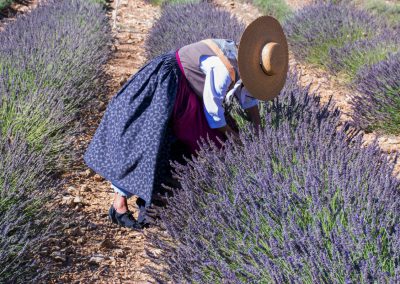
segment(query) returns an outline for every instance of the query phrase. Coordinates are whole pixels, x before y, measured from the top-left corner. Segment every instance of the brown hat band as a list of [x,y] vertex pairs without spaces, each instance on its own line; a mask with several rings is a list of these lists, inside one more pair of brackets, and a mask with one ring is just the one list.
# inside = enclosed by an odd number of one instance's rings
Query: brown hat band
[[262,48],[260,65],[265,74],[269,76],[275,75],[280,73],[278,72],[282,72],[283,67],[285,63],[285,55],[284,51],[280,45],[278,43],[274,42],[269,42]]

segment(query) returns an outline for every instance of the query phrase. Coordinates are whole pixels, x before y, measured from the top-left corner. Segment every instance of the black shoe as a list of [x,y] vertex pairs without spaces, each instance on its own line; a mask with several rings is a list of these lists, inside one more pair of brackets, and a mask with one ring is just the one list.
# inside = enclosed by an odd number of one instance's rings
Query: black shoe
[[144,228],[148,228],[150,225],[149,219],[147,215],[147,212],[146,203],[142,198],[138,198],[136,201],[137,206],[138,204],[139,209],[138,220],[137,220],[140,225]]
[[117,212],[113,206],[114,205],[112,205],[109,210],[109,215],[110,221],[123,227],[130,228],[138,231],[142,229],[143,225],[138,222],[133,216],[132,212],[128,210],[127,212],[121,214]]

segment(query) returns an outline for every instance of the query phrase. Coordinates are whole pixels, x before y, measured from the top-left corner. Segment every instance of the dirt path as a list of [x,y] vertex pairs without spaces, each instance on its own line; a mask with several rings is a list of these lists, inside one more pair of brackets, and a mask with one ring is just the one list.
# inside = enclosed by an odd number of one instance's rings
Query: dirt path
[[[55,204],[62,213],[61,237],[55,238],[44,248],[42,253],[47,256],[48,278],[50,283],[150,283],[152,278],[143,271],[144,265],[149,264],[144,251],[145,244],[143,233],[117,227],[108,221],[108,210],[112,202],[113,192],[110,187],[110,183],[87,169],[80,154],[81,159],[76,170],[71,171],[63,176],[66,181],[63,192],[58,195]],[[159,15],[159,7],[152,6],[141,0],[113,0],[109,14],[115,37],[115,43],[112,48],[114,52],[112,57],[107,66],[107,72],[111,79],[109,83],[109,91],[107,95],[100,98],[82,119],[87,124],[75,138],[75,153],[83,153],[91,139],[100,121],[108,102],[114,95],[125,81],[142,66],[145,60],[143,46],[144,40],[153,23]],[[130,200],[131,210],[137,215],[134,200]]]
[[[291,52],[290,55],[290,66],[295,66],[301,75],[300,81],[301,85],[306,86],[311,84],[311,91],[317,90],[321,96],[324,103],[332,96],[334,103],[342,110],[342,120],[345,121],[351,120],[352,109],[349,103],[350,99],[349,95],[354,92],[349,89],[336,77],[322,69],[296,60]],[[213,0],[218,5],[224,7],[246,24],[248,24],[253,20],[262,15],[258,9],[251,4],[236,0]],[[365,134],[365,139],[366,143],[369,143],[375,139],[377,139],[380,146],[383,151],[389,153],[395,152],[400,154],[400,136],[388,135],[377,136],[375,133]],[[286,0],[289,5],[294,9],[299,9],[311,1],[308,0],[304,1],[294,0]],[[396,166],[395,174],[400,178],[400,160]]]

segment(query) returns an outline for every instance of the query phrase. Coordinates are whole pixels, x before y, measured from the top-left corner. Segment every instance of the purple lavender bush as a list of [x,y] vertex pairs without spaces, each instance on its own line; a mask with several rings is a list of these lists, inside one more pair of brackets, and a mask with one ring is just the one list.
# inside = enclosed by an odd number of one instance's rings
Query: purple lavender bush
[[9,129],[7,135],[0,135],[0,154],[2,158],[0,164],[0,283],[27,283],[35,280],[37,273],[37,262],[33,256],[38,253],[38,249],[41,243],[51,236],[51,229],[54,223],[50,221],[52,214],[41,207],[52,197],[51,189],[57,187],[57,182],[49,178],[44,155],[50,155],[49,150],[38,152],[32,151],[29,146],[21,135],[12,135]]
[[214,5],[203,1],[205,2],[183,4],[179,5],[163,5],[162,15],[154,25],[150,32],[145,44],[146,54],[147,58],[149,59],[170,51],[175,50],[183,46],[208,38],[225,38],[239,41],[241,35],[244,30],[245,26],[227,11]]
[[388,55],[399,50],[400,42],[400,35],[392,29],[387,28],[379,35],[372,39],[362,39],[346,44],[340,48],[330,49],[330,53],[329,55],[331,59],[330,64],[330,70],[336,73],[340,72],[345,75],[349,81],[354,80],[358,71],[362,68],[372,65],[386,59]]
[[360,70],[357,74],[354,87],[360,94],[355,95],[351,103],[354,110],[353,120],[357,126],[368,131],[376,131],[389,134],[400,134],[400,52],[392,54],[385,60],[371,66],[366,67]]
[[19,17],[0,34],[0,157],[0,247],[0,283],[26,283],[34,280],[38,273],[35,257],[40,246],[52,232],[49,212],[45,208],[46,202],[60,185],[57,174],[69,168],[77,158],[72,147],[72,137],[79,129],[81,122],[77,119],[84,106],[89,103],[103,88],[104,73],[102,67],[108,58],[110,37],[108,22],[102,6],[91,1],[75,0],[49,0],[28,14]]
[[161,254],[148,253],[154,260],[167,263],[166,270],[154,275],[160,282],[169,280],[173,283],[397,283],[400,279],[400,216],[399,181],[392,176],[393,166],[375,144],[362,149],[362,136],[345,125],[338,129],[339,112],[329,104],[321,106],[318,97],[310,94],[307,88],[300,88],[296,82],[296,76],[291,75],[280,96],[272,102],[265,103],[265,127],[258,137],[249,131],[241,134],[242,146],[228,142],[223,150],[218,150],[211,144],[204,144],[197,158],[192,158],[186,165],[174,164],[175,174],[181,185],[181,189],[175,189],[166,209],[161,212],[161,225],[171,238],[160,237],[160,233],[149,233],[149,239],[156,248],[161,249]]
[[293,51],[295,56],[302,60],[325,67],[329,70],[331,62],[330,50],[339,49],[345,45],[363,39],[369,40],[380,34],[385,25],[375,17],[365,11],[356,9],[355,7],[349,4],[321,3],[307,6],[297,12],[285,22],[285,29],[289,42],[290,46]]
[[[44,145],[45,140],[47,144],[54,145],[55,155],[59,146],[64,144],[57,132],[63,133],[71,118],[77,117],[79,109],[82,105],[86,104],[104,88],[100,82],[104,79],[102,66],[108,57],[108,44],[110,40],[108,23],[101,6],[90,2],[78,0],[70,1],[59,1],[53,0],[42,5],[27,15],[19,17],[16,22],[8,26],[0,35],[0,81],[8,103],[0,106],[4,130],[12,123],[18,122],[13,129],[26,133],[28,142],[39,151]],[[65,138],[69,135],[62,134]]]

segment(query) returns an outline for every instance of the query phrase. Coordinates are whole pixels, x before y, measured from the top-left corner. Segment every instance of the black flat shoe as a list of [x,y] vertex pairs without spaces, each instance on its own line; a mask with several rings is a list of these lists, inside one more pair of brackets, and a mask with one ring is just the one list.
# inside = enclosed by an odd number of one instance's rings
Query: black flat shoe
[[136,201],[137,206],[138,204],[139,209],[138,220],[137,220],[140,225],[144,228],[149,228],[150,225],[149,218],[147,215],[147,208],[145,207],[145,203],[146,204],[144,200],[140,198],[139,197]]
[[130,228],[134,230],[139,231],[143,228],[143,225],[138,222],[133,216],[132,212],[128,210],[127,212],[121,214],[117,212],[113,206],[114,205],[112,205],[109,210],[109,218],[111,222],[123,227]]

